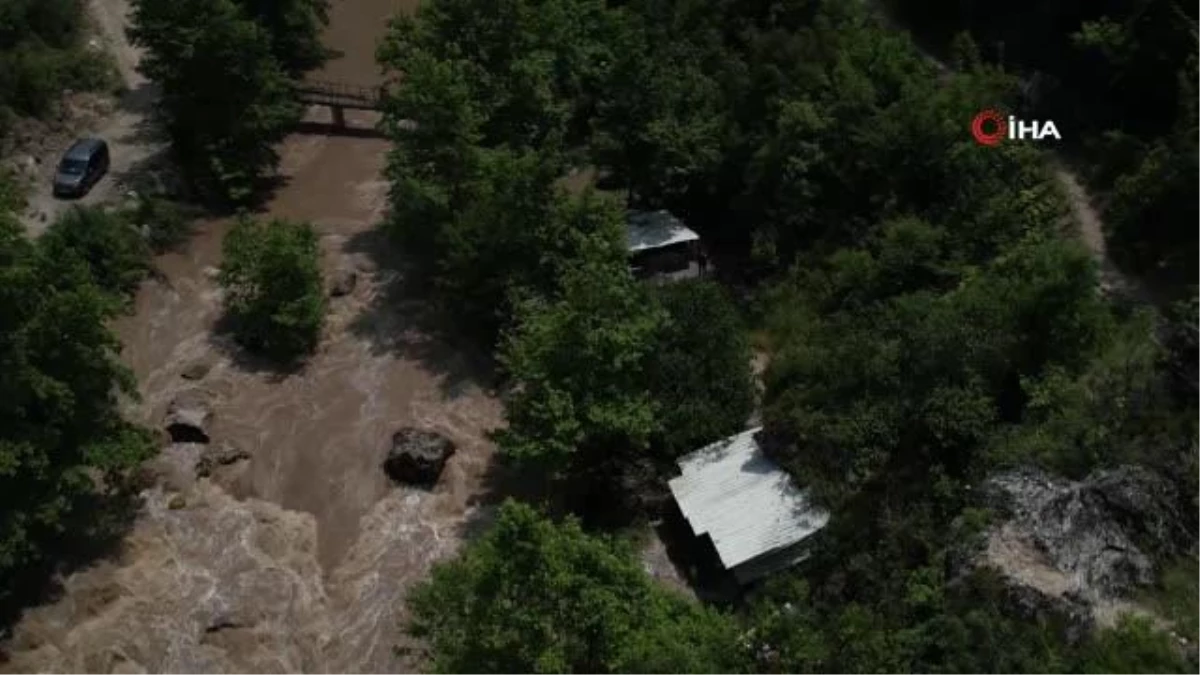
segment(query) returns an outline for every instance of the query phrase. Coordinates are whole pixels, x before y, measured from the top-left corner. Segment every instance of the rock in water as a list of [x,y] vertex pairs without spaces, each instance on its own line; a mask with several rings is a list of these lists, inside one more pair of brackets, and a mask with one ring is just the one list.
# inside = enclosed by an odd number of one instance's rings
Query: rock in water
[[356,270],[348,268],[341,268],[334,275],[329,294],[333,297],[340,297],[352,293],[357,284],[358,274]]
[[174,443],[208,443],[210,439],[208,428],[213,418],[213,414],[205,393],[198,390],[192,390],[179,395],[170,403],[164,424]]
[[208,446],[201,455],[196,465],[196,475],[203,477],[210,476],[217,467],[229,465],[250,458],[250,454],[244,450],[222,441],[218,446]]
[[393,435],[392,446],[384,463],[384,470],[395,480],[420,485],[431,486],[437,482],[446,462],[454,453],[456,448],[453,442],[441,435],[430,431],[407,427],[400,430]]

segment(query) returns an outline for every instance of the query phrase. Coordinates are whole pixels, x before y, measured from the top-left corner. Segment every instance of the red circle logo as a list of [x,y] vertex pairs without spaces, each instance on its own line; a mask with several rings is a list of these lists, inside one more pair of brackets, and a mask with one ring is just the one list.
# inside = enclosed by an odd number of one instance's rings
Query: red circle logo
[[976,141],[982,145],[989,146],[994,146],[1007,136],[1007,122],[1005,117],[997,111],[989,109],[979,112],[974,118],[971,125],[971,132]]

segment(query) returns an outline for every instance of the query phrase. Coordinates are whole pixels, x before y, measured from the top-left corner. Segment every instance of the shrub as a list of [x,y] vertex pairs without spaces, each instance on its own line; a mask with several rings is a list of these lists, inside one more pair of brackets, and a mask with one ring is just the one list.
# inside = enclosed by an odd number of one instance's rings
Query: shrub
[[115,84],[115,71],[109,58],[82,45],[83,3],[78,0],[7,0],[0,4],[0,109],[7,109],[20,115],[40,116],[49,111],[64,89],[83,90],[100,90]]
[[128,218],[143,230],[147,245],[156,253],[161,253],[176,249],[185,242],[192,230],[193,221],[197,214],[183,204],[159,197],[145,197],[137,200],[136,204],[128,210]]
[[276,219],[265,224],[244,217],[236,223],[223,242],[224,259],[220,272],[220,281],[226,293],[226,307],[236,338],[243,346],[280,361],[291,361],[313,351],[318,343],[325,307],[320,268],[317,236],[310,224],[298,224]]
[[85,262],[96,285],[107,292],[127,298],[132,295],[150,270],[149,249],[137,230],[122,216],[95,208],[76,207],[67,212],[51,225],[39,243],[51,258],[77,256]]

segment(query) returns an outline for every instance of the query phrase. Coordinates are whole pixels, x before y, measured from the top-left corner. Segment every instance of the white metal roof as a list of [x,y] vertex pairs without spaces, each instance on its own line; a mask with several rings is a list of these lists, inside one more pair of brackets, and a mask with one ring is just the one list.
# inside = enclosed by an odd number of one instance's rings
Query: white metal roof
[[698,240],[699,235],[684,225],[681,221],[666,210],[638,211],[629,213],[627,219],[627,231],[628,249],[632,252],[663,247],[679,243]]
[[683,474],[670,480],[669,486],[681,510],[697,536],[707,533],[711,538],[725,567],[729,569],[764,554],[790,546],[808,537],[825,526],[829,518],[828,513],[814,506],[804,493],[796,487],[790,476],[764,456],[755,438],[758,427],[720,441],[677,460]]

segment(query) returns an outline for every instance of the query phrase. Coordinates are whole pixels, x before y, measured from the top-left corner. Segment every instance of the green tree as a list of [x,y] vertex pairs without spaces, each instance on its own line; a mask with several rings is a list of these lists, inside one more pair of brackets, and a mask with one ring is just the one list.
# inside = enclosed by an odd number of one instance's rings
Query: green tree
[[284,362],[300,358],[312,352],[319,341],[324,317],[325,301],[319,262],[318,237],[311,225],[272,220],[266,224],[242,217],[228,233],[222,245],[223,257],[219,278],[226,295],[226,308],[237,339],[247,347]]
[[554,523],[529,507],[508,500],[501,508],[494,526],[455,560],[435,566],[431,579],[413,590],[409,597],[415,635],[426,639],[436,672],[739,672],[744,666],[736,625],[728,616],[696,604],[658,586],[644,573],[629,546],[618,540],[586,534],[575,520]]
[[1195,671],[1195,665],[1187,662],[1181,655],[1177,647],[1166,633],[1155,629],[1148,618],[1125,615],[1115,627],[1102,630],[1092,637],[1083,649],[1078,666],[1079,672],[1096,673],[1182,673]]
[[245,14],[267,30],[270,36],[272,51],[277,61],[291,77],[298,77],[309,71],[321,66],[332,55],[321,43],[322,31],[328,23],[329,0],[235,0]]
[[656,407],[642,376],[643,361],[650,353],[663,318],[631,276],[624,262],[586,254],[563,273],[561,295],[555,298],[535,297],[526,299],[518,306],[513,327],[503,339],[498,357],[513,381],[512,393],[506,403],[507,428],[497,435],[502,451],[515,459],[542,463],[553,470],[570,469],[576,473],[598,472],[611,478],[613,467],[632,450],[643,450],[659,427]]
[[754,405],[754,385],[750,364],[751,354],[746,333],[735,308],[724,289],[711,282],[699,281],[664,285],[656,289],[654,297],[665,312],[665,319],[655,339],[653,352],[646,357],[646,376],[651,395],[658,407],[661,427],[657,440],[670,458],[690,451],[743,429]]
[[593,152],[598,164],[614,171],[623,181],[637,204],[679,204],[694,183],[708,179],[715,170],[721,158],[721,143],[726,123],[719,83],[705,71],[701,54],[687,45],[672,43],[657,45],[650,36],[643,36],[641,43],[627,40],[610,75],[611,80],[597,106]]
[[179,249],[187,242],[196,220],[203,213],[197,207],[157,196],[140,196],[135,203],[123,211],[123,217],[144,231],[144,239],[150,250],[156,254]]
[[83,208],[75,207],[65,213],[48,228],[39,243],[43,250],[52,257],[79,256],[91,272],[94,283],[101,289],[119,296],[131,297],[150,270],[150,249],[140,233],[121,215],[96,208]]
[[271,31],[245,16],[233,0],[134,0],[131,37],[147,51],[140,67],[143,73],[161,87],[159,109],[177,155],[201,188],[221,199],[239,202],[251,198],[278,161],[275,147],[302,114],[285,69],[273,55]]
[[837,493],[864,487],[884,471],[910,471],[933,464],[946,467],[956,479],[969,479],[983,467],[981,450],[1003,420],[1020,420],[1028,404],[1030,383],[1059,370],[1077,376],[1111,338],[1114,320],[1097,295],[1095,274],[1090,257],[1077,246],[1034,236],[945,294],[913,292],[862,307],[854,306],[823,316],[806,307],[803,294],[779,309],[786,314],[802,312],[802,318],[777,322],[796,331],[777,335],[779,349],[767,379],[766,423],[784,442],[778,447],[799,475]]
[[1113,252],[1122,264],[1135,271],[1163,277],[1177,285],[1193,284],[1197,277],[1196,259],[1200,256],[1197,233],[1184,224],[1200,218],[1200,213],[1195,202],[1196,183],[1200,176],[1195,155],[1196,135],[1193,131],[1190,138],[1173,147],[1162,141],[1146,149],[1142,161],[1117,178],[1113,186],[1111,203],[1105,215],[1106,233],[1113,245]]
[[579,239],[596,231],[573,230],[566,212],[567,203],[555,186],[556,168],[535,152],[516,153],[506,150],[479,150],[476,176],[466,191],[467,201],[461,205],[439,233],[436,283],[449,307],[468,325],[479,326],[474,332],[490,344],[511,313],[511,301],[515,295],[552,292],[561,267],[579,245]]
[[421,5],[413,17],[397,17],[379,50],[379,59],[387,71],[407,72],[410,61],[420,53],[445,62],[458,62],[465,71],[477,109],[482,112],[481,127],[483,145],[490,147],[505,144],[517,149],[533,147],[545,152],[562,143],[574,144],[587,128],[587,120],[610,63],[614,62],[613,41],[622,29],[614,14],[597,0],[521,0],[499,4],[470,0],[436,0]]
[[[443,231],[459,207],[469,202],[466,195],[476,171],[482,116],[476,106],[466,74],[467,66],[461,61],[442,61],[421,49],[408,54],[404,62],[405,82],[385,103],[383,125],[394,144],[388,156],[386,172],[390,182],[390,208],[389,231],[421,260],[438,259]],[[409,122],[420,119],[421,123],[415,126]]]
[[130,470],[154,451],[149,433],[123,420],[118,409],[121,399],[137,395],[131,373],[118,360],[119,344],[107,325],[119,312],[120,302],[93,283],[93,273],[79,255],[63,255],[52,246],[32,245],[8,213],[0,212],[0,579],[0,598],[28,588],[30,570],[46,569],[42,564],[68,557],[88,534],[101,534]]

